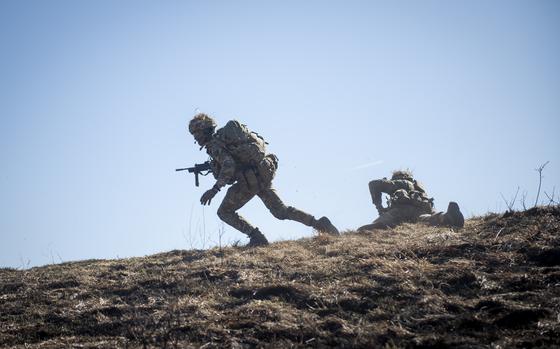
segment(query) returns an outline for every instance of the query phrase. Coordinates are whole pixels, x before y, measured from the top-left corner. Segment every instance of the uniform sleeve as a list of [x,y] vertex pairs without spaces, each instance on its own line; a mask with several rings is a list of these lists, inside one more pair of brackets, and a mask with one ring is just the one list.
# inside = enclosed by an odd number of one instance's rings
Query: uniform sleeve
[[216,179],[215,188],[219,189],[223,187],[229,183],[235,174],[236,167],[236,163],[232,156],[225,150],[214,147],[211,147],[208,149],[208,153],[214,161],[216,161],[219,165],[220,170],[218,175]]
[[373,204],[377,207],[382,205],[382,193],[390,194],[397,189],[396,185],[391,180],[383,179],[373,180],[369,182],[369,188]]

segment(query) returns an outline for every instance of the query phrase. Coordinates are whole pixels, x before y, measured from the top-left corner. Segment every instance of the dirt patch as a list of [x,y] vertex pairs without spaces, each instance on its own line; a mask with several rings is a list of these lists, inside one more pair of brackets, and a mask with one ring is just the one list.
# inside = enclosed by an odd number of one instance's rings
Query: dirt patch
[[70,279],[71,280],[67,280],[55,281],[47,284],[45,288],[49,290],[58,289],[62,289],[75,287],[79,287],[80,283],[76,280]]
[[16,293],[18,292],[25,287],[25,284],[21,282],[11,282],[13,283],[8,283],[1,285],[0,286],[0,294],[7,294]]
[[531,249],[527,250],[526,254],[529,261],[535,263],[540,266],[560,266],[560,248],[546,248],[544,249]]
[[248,300],[252,299],[255,300],[264,300],[277,299],[300,306],[305,306],[306,302],[309,298],[303,291],[289,285],[275,285],[273,286],[269,286],[256,289],[240,288],[230,291],[231,296]]
[[495,325],[499,327],[510,328],[516,328],[525,327],[530,325],[536,322],[540,319],[550,315],[550,311],[543,309],[514,309],[516,310],[507,311],[507,314],[501,317],[494,322]]

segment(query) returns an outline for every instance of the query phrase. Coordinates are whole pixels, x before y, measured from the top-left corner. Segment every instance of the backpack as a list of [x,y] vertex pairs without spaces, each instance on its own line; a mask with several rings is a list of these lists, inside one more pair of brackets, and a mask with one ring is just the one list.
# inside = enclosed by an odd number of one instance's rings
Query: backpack
[[217,131],[214,137],[231,155],[239,164],[249,167],[255,167],[263,160],[266,155],[266,143],[263,138],[258,133],[250,131],[246,125],[242,124],[235,120],[231,120],[222,128]]
[[399,189],[392,193],[390,200],[391,205],[410,205],[414,206],[418,208],[424,213],[431,213],[433,209],[433,198],[429,198],[426,193],[424,187],[418,182],[416,180],[412,181],[414,189],[413,190]]

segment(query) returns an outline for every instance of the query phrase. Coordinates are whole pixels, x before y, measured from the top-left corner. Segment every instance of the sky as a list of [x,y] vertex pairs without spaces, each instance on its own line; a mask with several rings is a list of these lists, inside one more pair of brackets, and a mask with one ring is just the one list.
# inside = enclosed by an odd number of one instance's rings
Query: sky
[[[200,188],[194,187],[194,176],[174,170],[208,160],[187,131],[187,125],[197,109],[213,116],[220,126],[235,118],[263,136],[280,161],[274,185],[284,202],[319,217],[326,215],[342,232],[372,222],[378,216],[368,192],[368,181],[392,175],[391,170],[410,168],[435,199],[436,210],[445,210],[449,201],[457,201],[466,217],[504,211],[512,199],[516,209],[534,206],[539,182],[537,167],[546,163],[539,203],[549,203],[545,193],[560,199],[560,5],[556,0],[386,1],[50,1],[8,0],[0,2],[0,267],[22,268],[87,259],[128,258],[179,249],[205,248],[247,243],[247,237],[221,222],[215,214],[225,191],[221,191],[208,207],[200,206],[200,196],[215,183],[211,176],[201,178]],[[239,211],[273,242],[314,236],[313,229],[295,222],[275,220],[257,197]]]

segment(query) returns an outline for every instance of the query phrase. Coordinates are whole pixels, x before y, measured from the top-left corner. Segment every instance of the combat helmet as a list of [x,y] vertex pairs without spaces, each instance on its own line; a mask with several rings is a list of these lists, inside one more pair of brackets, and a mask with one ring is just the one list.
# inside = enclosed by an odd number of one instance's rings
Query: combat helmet
[[404,180],[413,181],[413,176],[411,171],[409,170],[395,170],[397,171],[393,171],[391,180]]
[[188,129],[191,134],[200,133],[212,134],[217,126],[215,121],[208,115],[204,113],[197,113],[189,123]]
[[209,115],[202,113],[197,113],[189,123],[189,131],[192,135],[197,143],[200,145],[201,149],[208,144],[208,142],[212,139],[216,126],[217,126],[215,122]]

